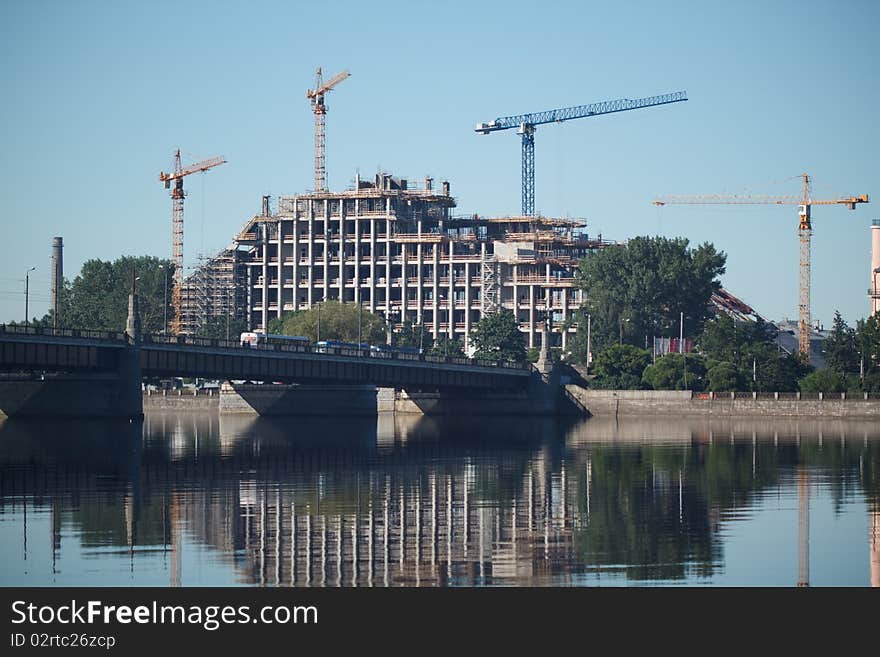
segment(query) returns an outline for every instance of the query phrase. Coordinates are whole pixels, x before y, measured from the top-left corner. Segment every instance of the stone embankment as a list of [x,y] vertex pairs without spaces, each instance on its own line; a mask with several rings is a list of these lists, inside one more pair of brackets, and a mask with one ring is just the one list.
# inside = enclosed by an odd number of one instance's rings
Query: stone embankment
[[853,395],[845,393],[824,394],[778,393],[699,393],[688,391],[594,390],[574,385],[566,385],[566,394],[588,409],[593,416],[649,415],[728,416],[732,417],[771,416],[857,418],[875,418],[880,420],[880,395],[874,393]]

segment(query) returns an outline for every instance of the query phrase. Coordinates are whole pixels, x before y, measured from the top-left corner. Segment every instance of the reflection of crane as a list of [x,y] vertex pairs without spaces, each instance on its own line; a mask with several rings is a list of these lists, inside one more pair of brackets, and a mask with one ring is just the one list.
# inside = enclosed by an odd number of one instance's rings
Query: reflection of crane
[[478,123],[474,131],[483,134],[517,127],[517,133],[522,136],[522,213],[525,217],[534,215],[535,189],[534,133],[537,125],[549,123],[560,123],[566,120],[588,117],[637,109],[683,101],[687,100],[686,93],[682,91],[669,94],[638,99],[621,99],[565,108],[499,118],[487,123]]
[[810,343],[809,335],[810,327],[810,286],[811,210],[811,205],[831,205],[840,204],[848,206],[852,211],[858,203],[868,203],[868,195],[855,196],[828,200],[815,200],[811,198],[810,177],[805,173],[800,176],[803,182],[802,196],[705,195],[701,196],[669,196],[658,198],[652,202],[656,205],[661,206],[671,204],[756,204],[799,205],[799,212],[800,266],[798,316],[798,348],[805,359],[809,363]]
[[314,170],[315,191],[326,191],[325,152],[325,116],[328,109],[324,102],[324,94],[351,75],[347,70],[343,71],[324,83],[322,79],[322,70],[319,66],[316,75],[315,90],[307,90],[306,97],[310,99],[315,118],[315,137]]
[[165,188],[169,189],[173,180],[175,185],[171,192],[171,196],[173,200],[172,219],[172,259],[174,266],[172,297],[173,316],[171,333],[175,335],[179,332],[181,316],[181,287],[183,279],[183,205],[185,194],[183,187],[183,178],[193,173],[202,172],[226,162],[223,157],[215,157],[185,167],[181,167],[180,150],[176,150],[174,158],[174,170],[170,173],[159,172],[159,180],[165,184]]
[[809,587],[809,474],[806,466],[801,465],[798,470],[798,578],[797,587]]

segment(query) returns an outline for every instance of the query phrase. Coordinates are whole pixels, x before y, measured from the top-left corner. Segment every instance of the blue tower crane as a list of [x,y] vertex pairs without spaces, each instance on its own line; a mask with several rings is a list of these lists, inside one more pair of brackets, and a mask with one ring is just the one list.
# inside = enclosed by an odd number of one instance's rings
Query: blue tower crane
[[546,111],[498,118],[488,123],[478,123],[474,131],[483,134],[517,127],[517,133],[522,136],[522,214],[526,216],[534,216],[535,190],[534,134],[537,125],[613,113],[679,102],[687,100],[686,92],[681,91],[668,94],[637,99],[621,99]]

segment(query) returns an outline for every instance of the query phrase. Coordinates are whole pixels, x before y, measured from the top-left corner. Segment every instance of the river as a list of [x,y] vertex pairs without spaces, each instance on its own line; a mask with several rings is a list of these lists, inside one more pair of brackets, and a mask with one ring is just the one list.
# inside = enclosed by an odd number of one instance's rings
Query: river
[[0,420],[0,586],[781,586],[880,586],[880,426],[872,422],[777,419],[712,420],[663,418],[578,419],[381,417],[272,419],[206,413],[148,414],[144,422]]

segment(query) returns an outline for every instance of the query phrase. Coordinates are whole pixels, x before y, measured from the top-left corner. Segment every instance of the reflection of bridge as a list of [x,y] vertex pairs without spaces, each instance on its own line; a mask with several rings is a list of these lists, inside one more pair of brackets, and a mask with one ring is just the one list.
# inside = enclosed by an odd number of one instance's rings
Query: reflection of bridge
[[[71,397],[70,375],[92,378],[88,394],[75,394],[87,408],[91,405],[96,412],[84,414],[110,415],[115,403],[121,415],[140,415],[140,377],[167,377],[172,376],[293,383],[365,384],[406,390],[472,393],[476,391],[522,391],[532,379],[530,366],[513,363],[486,363],[469,359],[389,352],[374,353],[356,350],[324,349],[320,351],[309,345],[261,345],[257,348],[243,348],[231,342],[193,338],[164,338],[160,336],[145,336],[143,342],[134,344],[122,333],[24,328],[0,326],[0,371],[64,373],[68,378],[49,379],[31,388],[57,387],[66,396]],[[26,393],[19,383],[4,391],[0,380],[0,411],[10,412],[28,408],[21,396]],[[52,414],[55,408],[50,400],[35,404],[31,393],[29,414]],[[126,400],[125,391],[136,386]],[[96,405],[102,398],[105,402],[99,410]],[[69,415],[77,409],[68,408]],[[99,385],[107,390],[98,392]]]

